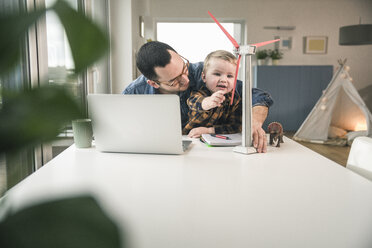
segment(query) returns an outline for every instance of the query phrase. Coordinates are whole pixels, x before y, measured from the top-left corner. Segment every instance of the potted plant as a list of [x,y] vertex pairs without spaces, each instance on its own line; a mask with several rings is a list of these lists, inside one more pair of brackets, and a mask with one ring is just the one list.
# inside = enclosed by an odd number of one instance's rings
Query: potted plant
[[279,64],[279,60],[283,58],[283,53],[278,50],[280,49],[275,49],[270,52],[270,56],[272,60],[272,64],[274,65],[278,65]]
[[259,50],[256,52],[257,64],[260,65],[266,65],[267,63],[267,59],[269,56],[268,52],[265,48],[264,50]]

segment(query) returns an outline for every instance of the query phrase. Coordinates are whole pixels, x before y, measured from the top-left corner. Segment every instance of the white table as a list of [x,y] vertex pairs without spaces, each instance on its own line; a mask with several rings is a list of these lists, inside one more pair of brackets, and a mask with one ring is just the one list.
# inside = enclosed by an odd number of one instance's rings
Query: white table
[[8,192],[5,198],[9,208],[20,209],[40,201],[89,191],[98,199],[119,225],[128,231],[134,248],[187,248],[194,247],[213,248],[302,247],[338,247],[372,247],[372,183],[358,175],[287,138],[281,148],[269,147],[268,153],[247,155],[232,152],[232,147],[209,148],[195,139],[189,151],[184,155],[158,155],[102,153],[92,149],[77,149],[73,145]]

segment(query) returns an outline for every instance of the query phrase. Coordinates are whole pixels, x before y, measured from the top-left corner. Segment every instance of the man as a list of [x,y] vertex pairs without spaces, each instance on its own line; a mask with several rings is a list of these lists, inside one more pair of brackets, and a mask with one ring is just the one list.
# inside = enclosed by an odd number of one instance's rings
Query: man
[[[201,75],[203,68],[203,63],[189,63],[189,61],[180,55],[171,47],[164,43],[156,41],[145,43],[139,50],[136,58],[137,62],[137,66],[143,75],[139,77],[128,86],[123,92],[123,94],[178,94],[180,98],[182,126],[183,129],[188,120],[188,113],[189,109],[186,102],[192,91],[197,91],[203,84]],[[257,150],[257,152],[266,152],[266,148],[267,144],[265,131],[261,127],[267,116],[268,108],[273,102],[269,94],[257,88],[252,88],[252,129],[253,145]],[[236,94],[241,94],[242,90],[242,82],[238,80]]]

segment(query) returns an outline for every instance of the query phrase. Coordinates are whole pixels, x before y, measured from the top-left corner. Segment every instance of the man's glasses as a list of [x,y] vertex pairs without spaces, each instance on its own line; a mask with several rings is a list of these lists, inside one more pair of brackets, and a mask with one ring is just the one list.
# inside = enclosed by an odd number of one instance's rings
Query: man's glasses
[[155,82],[164,84],[171,87],[178,85],[181,81],[182,80],[182,76],[184,75],[188,76],[189,60],[180,55],[179,55],[183,60],[184,65],[183,66],[182,72],[178,76],[173,79],[172,79],[167,82],[160,82],[156,80]]

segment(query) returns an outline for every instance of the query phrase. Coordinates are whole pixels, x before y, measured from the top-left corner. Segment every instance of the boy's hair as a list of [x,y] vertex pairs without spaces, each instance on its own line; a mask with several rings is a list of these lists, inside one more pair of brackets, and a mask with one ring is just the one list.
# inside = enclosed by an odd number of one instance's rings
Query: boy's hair
[[157,41],[152,41],[143,45],[139,50],[136,56],[136,64],[141,73],[148,79],[153,80],[153,81],[158,80],[158,77],[154,70],[155,67],[164,67],[170,63],[171,57],[169,50],[176,52],[172,47],[164,43]]
[[231,63],[237,65],[237,58],[231,53],[227,51],[223,50],[217,50],[208,54],[204,61],[203,73],[204,72],[205,74],[210,64],[210,61],[213,59],[221,59]]

